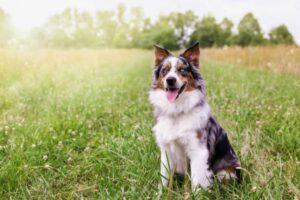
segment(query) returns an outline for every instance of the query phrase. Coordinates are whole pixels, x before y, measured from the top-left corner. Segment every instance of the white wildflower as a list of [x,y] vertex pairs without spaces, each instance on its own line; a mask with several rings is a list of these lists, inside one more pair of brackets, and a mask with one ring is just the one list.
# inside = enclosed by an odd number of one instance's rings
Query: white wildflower
[[49,164],[45,164],[44,168],[45,167],[47,169],[49,169],[51,166]]
[[44,155],[43,158],[44,161],[47,161],[48,160],[48,156],[46,155]]

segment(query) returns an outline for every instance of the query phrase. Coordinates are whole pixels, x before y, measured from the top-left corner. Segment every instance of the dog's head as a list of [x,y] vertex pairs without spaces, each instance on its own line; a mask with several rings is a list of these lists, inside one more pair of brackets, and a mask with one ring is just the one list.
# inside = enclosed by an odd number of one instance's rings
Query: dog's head
[[169,102],[173,102],[177,100],[182,93],[197,90],[201,90],[204,94],[203,82],[201,76],[199,72],[199,59],[200,55],[199,44],[197,43],[187,49],[177,57],[173,56],[169,51],[163,48],[156,45],[154,46],[155,50],[155,62],[153,84],[152,88],[155,90],[161,90],[165,92],[166,97]]

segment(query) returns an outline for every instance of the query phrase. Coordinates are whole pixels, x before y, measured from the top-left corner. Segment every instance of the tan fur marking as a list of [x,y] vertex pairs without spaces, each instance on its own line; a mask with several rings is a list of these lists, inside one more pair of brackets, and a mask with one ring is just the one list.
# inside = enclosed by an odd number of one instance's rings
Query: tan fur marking
[[231,173],[235,172],[236,168],[235,170],[235,167],[231,167],[233,166],[229,167],[228,167],[224,169],[227,173]]
[[159,89],[164,89],[163,81],[163,77],[161,74],[158,79],[156,81],[156,88]]
[[[195,89],[196,89],[195,82],[195,81],[190,71],[187,76],[182,76],[179,72],[179,77],[182,81],[186,83],[185,91],[191,91]],[[186,67],[183,63],[178,63],[176,67],[176,68],[178,71],[183,68],[187,68]]]
[[170,62],[168,62],[162,67],[167,69],[170,70],[172,66]]
[[201,131],[197,131],[197,139],[201,140],[203,136],[203,133]]
[[[163,89],[164,91],[164,86],[163,81],[164,77],[160,72],[159,77],[156,81],[156,85],[157,87],[155,88],[159,89]],[[172,66],[170,62],[168,62],[163,65],[161,70],[165,68],[165,69],[170,70]]]

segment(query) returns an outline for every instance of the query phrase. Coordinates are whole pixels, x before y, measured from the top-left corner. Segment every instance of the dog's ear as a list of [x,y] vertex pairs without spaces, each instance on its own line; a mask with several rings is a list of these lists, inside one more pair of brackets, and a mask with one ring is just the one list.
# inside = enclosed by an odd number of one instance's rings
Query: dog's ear
[[155,67],[159,66],[163,60],[167,57],[171,55],[171,53],[167,50],[157,45],[154,45],[155,57]]
[[187,60],[194,66],[198,68],[199,66],[199,61],[200,53],[199,44],[198,42],[196,43],[192,46],[187,49],[181,54],[179,55],[181,56]]

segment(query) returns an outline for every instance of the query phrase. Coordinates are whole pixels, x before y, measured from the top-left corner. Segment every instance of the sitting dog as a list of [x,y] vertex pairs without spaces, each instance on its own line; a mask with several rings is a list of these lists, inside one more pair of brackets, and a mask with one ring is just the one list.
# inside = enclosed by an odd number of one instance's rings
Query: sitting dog
[[153,81],[149,96],[150,101],[154,108],[155,124],[153,130],[156,137],[156,141],[161,151],[161,169],[162,183],[165,188],[168,184],[169,174],[176,173],[183,175],[190,173],[192,188],[200,187],[205,188],[210,186],[214,177],[221,181],[226,181],[231,178],[240,180],[240,163],[229,141],[226,133],[213,116],[207,101],[206,97],[204,81],[199,71],[199,59],[200,55],[199,44],[196,43],[177,57],[173,56],[169,51],[159,46],[155,45],[155,63],[153,77]]

